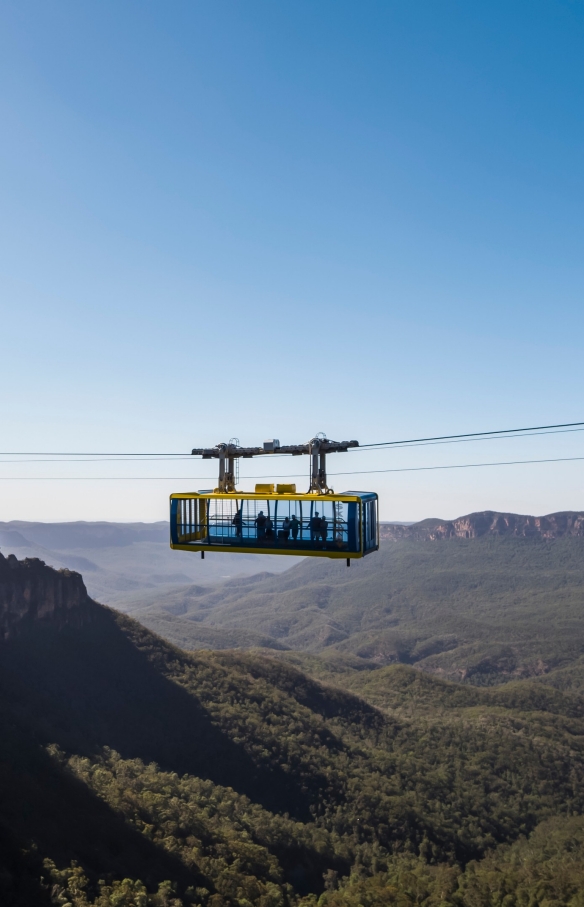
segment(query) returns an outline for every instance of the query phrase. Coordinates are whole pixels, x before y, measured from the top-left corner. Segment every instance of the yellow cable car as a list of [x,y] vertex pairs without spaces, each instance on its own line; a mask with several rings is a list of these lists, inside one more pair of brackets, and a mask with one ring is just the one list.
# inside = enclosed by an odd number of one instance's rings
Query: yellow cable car
[[[226,444],[210,449],[194,449],[193,454],[219,458],[219,487],[212,490],[172,494],[170,500],[171,548],[186,551],[213,551],[346,558],[348,566],[352,558],[360,558],[378,549],[377,512],[377,494],[371,492],[351,491],[335,494],[326,483],[326,453],[340,451],[357,446],[357,442],[334,442],[318,437],[305,446],[281,447],[277,441],[264,442],[264,448],[241,448],[237,445]],[[309,493],[297,493],[295,485],[256,484],[254,493],[236,491],[236,458],[254,456],[267,453],[309,453],[313,459]]]

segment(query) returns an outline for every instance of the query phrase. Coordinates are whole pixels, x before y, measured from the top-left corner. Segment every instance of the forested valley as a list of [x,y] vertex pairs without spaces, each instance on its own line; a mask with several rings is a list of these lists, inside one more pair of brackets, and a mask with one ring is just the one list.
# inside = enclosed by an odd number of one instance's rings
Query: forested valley
[[[216,907],[380,907],[387,904],[438,907],[523,907],[529,905],[584,905],[584,706],[579,687],[579,654],[575,642],[567,657],[558,644],[561,618],[551,628],[558,659],[543,675],[507,672],[502,683],[470,673],[461,684],[395,659],[373,663],[367,652],[267,650],[183,651],[131,618],[87,599],[77,574],[54,571],[38,562],[0,559],[0,576],[6,631],[0,646],[0,904],[9,905]],[[26,610],[36,588],[55,604],[52,613]],[[16,584],[22,574],[28,584],[18,623],[13,623]],[[576,581],[563,592],[573,621],[578,618]],[[578,560],[559,546],[553,556],[559,572],[562,557],[573,573]],[[451,597],[460,612],[462,593],[460,581]],[[411,558],[410,547],[397,547],[393,556]],[[533,653],[544,621],[535,620]],[[468,627],[477,628],[476,610],[469,609]],[[526,593],[516,593],[519,610],[526,608]],[[75,597],[67,601],[66,584],[75,584]],[[455,542],[455,558],[466,547]]]

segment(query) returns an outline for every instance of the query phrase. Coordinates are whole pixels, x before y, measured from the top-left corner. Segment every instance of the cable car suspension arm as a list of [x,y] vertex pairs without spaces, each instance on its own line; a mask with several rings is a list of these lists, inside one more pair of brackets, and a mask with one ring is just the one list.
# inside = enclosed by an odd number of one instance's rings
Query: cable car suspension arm
[[212,448],[196,448],[192,450],[192,455],[200,456],[204,459],[219,458],[219,476],[218,491],[224,493],[232,493],[236,491],[235,461],[239,458],[248,458],[275,453],[296,456],[306,454],[311,457],[311,468],[309,493],[319,495],[332,493],[332,489],[328,487],[326,475],[326,453],[343,452],[360,445],[355,440],[336,442],[323,437],[315,437],[305,444],[297,445],[281,445],[277,439],[265,441],[263,447],[243,447],[231,442],[218,444]]

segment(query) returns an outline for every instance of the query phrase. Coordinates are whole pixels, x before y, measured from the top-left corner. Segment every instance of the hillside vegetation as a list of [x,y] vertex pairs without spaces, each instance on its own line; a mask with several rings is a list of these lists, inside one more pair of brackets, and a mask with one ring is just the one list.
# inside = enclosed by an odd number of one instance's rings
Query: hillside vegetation
[[[381,712],[353,694],[321,685],[287,664],[248,653],[182,653],[128,618],[96,605],[82,627],[37,627],[3,644],[0,668],[0,779],[3,904],[142,905],[309,905],[411,903],[462,904],[458,893],[470,885],[490,891],[489,873],[502,873],[519,890],[534,881],[524,867],[517,871],[513,847],[522,848],[521,836],[538,833],[539,823],[582,812],[584,805],[584,719],[579,699],[532,684],[518,684],[498,700],[495,693],[441,683],[410,668],[394,667],[393,701]],[[550,866],[571,865],[566,877],[582,878],[569,860],[582,851],[582,829],[575,818],[568,838],[558,826]]]
[[[474,539],[453,538],[431,541],[404,539],[383,542],[380,551],[347,569],[343,563],[307,559],[282,574],[234,579],[216,587],[184,586],[165,595],[135,595],[131,613],[156,632],[187,648],[255,645],[302,652],[338,661],[341,654],[351,671],[397,663],[408,664],[443,677],[485,685],[526,677],[552,678],[552,672],[572,666],[584,655],[584,538],[570,537],[551,539],[486,536]],[[579,675],[564,673],[558,683],[567,689],[580,683]]]

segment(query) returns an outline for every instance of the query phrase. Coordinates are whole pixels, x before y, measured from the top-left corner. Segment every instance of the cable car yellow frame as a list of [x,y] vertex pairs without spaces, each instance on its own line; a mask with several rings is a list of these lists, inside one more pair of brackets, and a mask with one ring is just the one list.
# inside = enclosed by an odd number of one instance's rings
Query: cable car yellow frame
[[[229,492],[204,491],[171,494],[170,498],[171,512],[171,549],[198,552],[226,551],[233,553],[256,553],[280,555],[356,559],[378,550],[377,527],[377,494],[370,492],[350,492],[322,495],[268,491],[254,492]],[[241,520],[247,522],[246,529],[250,529],[260,503],[274,503],[274,524],[271,537],[260,537],[251,530],[244,539],[242,525],[240,533],[234,521],[234,513],[244,506],[244,502],[256,503],[247,518],[242,515]],[[300,540],[281,537],[283,523],[277,516],[278,503],[294,505],[294,512],[300,509]],[[333,513],[328,521],[332,535],[330,539],[315,538],[308,524],[317,508],[326,512],[327,503]],[[339,505],[345,505],[346,518],[341,526],[335,522],[334,513],[340,510]],[[305,521],[302,516],[302,503],[310,504],[310,519]],[[212,514],[213,502],[229,502],[232,506],[228,508],[215,506],[215,514]],[[216,528],[222,531],[214,536],[211,530],[214,516]],[[302,537],[306,532],[311,538]],[[216,516],[221,508],[221,517]]]

